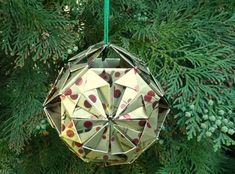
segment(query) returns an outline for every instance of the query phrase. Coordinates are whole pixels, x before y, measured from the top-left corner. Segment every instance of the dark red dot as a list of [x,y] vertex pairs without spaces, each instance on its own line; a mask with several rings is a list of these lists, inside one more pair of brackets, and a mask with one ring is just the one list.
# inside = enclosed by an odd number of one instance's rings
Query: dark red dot
[[136,145],[139,143],[139,139],[136,138],[132,140],[132,143]]
[[101,128],[102,127],[96,127],[96,131],[99,131]]
[[83,144],[82,144],[78,142],[73,143],[78,147],[82,147]]
[[149,128],[151,128],[151,126],[149,122],[147,124],[148,129]]
[[81,78],[77,79],[78,80],[74,83],[79,86],[83,83],[83,82],[82,78]]
[[84,150],[83,149],[79,149],[78,151],[80,154],[84,153]]
[[92,106],[86,99],[84,102],[84,106],[87,108],[91,108]]
[[99,75],[102,79],[104,76],[104,74],[102,73]]
[[111,140],[112,142],[115,141],[115,137],[112,137]]
[[100,77],[107,81],[109,80],[109,76],[104,70],[100,75]]
[[69,87],[65,92],[65,93],[63,94],[67,96],[72,94],[72,91]]
[[90,128],[91,128],[93,124],[91,121],[85,121],[83,125],[85,126],[83,127]]
[[78,95],[76,94],[72,95],[70,95],[71,99],[76,100],[78,97]]
[[68,130],[67,129],[66,134],[68,137],[73,137],[74,136],[74,132],[72,130]]
[[72,128],[73,126],[73,122],[71,120],[68,125],[68,128]]
[[109,159],[108,155],[104,155],[103,158],[103,160],[107,161]]
[[145,95],[144,98],[144,99],[146,102],[150,102],[152,98],[153,97],[149,95]]
[[106,139],[106,135],[103,135],[102,138],[105,139]]
[[114,92],[114,96],[115,98],[119,98],[121,95],[121,91],[118,89],[117,88]]
[[145,120],[140,120],[139,122],[139,126],[144,127],[146,122]]
[[95,95],[91,94],[90,96],[89,94],[89,98],[94,104],[97,100],[97,99]]
[[104,75],[103,78],[104,80],[108,81],[109,78],[108,75]]
[[155,96],[155,92],[151,90],[146,94],[150,96]]
[[120,77],[120,72],[116,72],[115,75],[115,77]]
[[61,131],[64,131],[65,129],[65,125],[63,124],[61,124]]

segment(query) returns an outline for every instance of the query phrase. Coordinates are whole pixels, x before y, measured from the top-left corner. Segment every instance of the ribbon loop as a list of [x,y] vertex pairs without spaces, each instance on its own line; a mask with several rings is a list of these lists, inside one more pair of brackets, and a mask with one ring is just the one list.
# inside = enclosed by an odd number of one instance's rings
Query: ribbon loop
[[109,43],[109,7],[110,3],[109,0],[104,0],[104,43],[107,44]]

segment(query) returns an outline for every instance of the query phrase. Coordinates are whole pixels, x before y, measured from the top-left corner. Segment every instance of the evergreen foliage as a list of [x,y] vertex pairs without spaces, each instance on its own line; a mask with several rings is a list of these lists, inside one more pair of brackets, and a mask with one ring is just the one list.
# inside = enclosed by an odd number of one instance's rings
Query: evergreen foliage
[[231,0],[154,0],[116,0],[111,1],[110,30],[110,41],[127,49],[148,63],[149,67],[166,91],[166,95],[171,105],[171,112],[160,135],[160,140],[131,165],[105,167],[90,163],[84,163],[68,150],[56,133],[49,125],[42,110],[42,103],[60,68],[66,64],[68,58],[103,39],[103,0],[10,0],[6,1],[0,0],[0,41],[1,45],[0,58],[0,112],[0,174],[4,173],[65,174],[118,174],[122,173],[139,174],[202,174],[235,173],[234,160],[224,152],[234,148],[235,114],[235,75],[235,2]]

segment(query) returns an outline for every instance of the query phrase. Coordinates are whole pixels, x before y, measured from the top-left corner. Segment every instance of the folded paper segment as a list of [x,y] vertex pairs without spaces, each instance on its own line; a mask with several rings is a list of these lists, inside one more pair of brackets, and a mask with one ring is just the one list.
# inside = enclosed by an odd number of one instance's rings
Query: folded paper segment
[[[155,79],[144,63],[124,49],[112,44],[106,45],[99,43],[91,47],[70,59],[67,67],[62,69],[56,81],[48,95],[44,103],[44,109],[50,123],[57,131],[70,150],[83,160],[87,162],[92,161],[109,165],[130,164],[136,159],[157,140],[163,123],[169,111],[168,103],[164,97],[164,93],[160,85]],[[108,49],[113,52],[116,58],[108,58],[102,59],[103,51]]]
[[138,118],[140,119],[144,117],[148,118],[147,117],[146,115],[145,117],[145,113],[141,112],[138,112],[138,114],[133,114],[135,115],[132,114],[130,115],[130,113],[135,111],[136,110],[143,109],[143,105],[144,107],[143,103],[144,101],[143,96],[138,94],[134,99],[130,100],[130,104],[129,102],[128,106],[121,115],[122,115],[122,117],[120,116],[119,115],[120,119],[119,117],[120,120],[125,114],[128,114],[129,115],[131,116],[130,117],[138,119]]
[[[104,119],[106,119],[106,116],[101,102],[98,98],[96,94],[98,93],[95,91],[94,91],[91,93],[88,92],[88,94],[83,93],[77,103],[77,106],[83,109],[99,118]],[[95,98],[92,98],[93,97]]]
[[123,86],[127,88],[132,88],[130,89],[136,90],[137,84],[138,86],[137,81],[135,69],[132,69],[130,70],[124,75],[119,79],[116,82],[115,80],[115,84],[117,84]]
[[91,121],[87,119],[82,119],[84,120],[77,120],[73,121],[75,122],[77,132],[80,138],[82,143],[85,143],[90,140],[91,137],[99,131],[97,130],[103,129],[104,127],[105,122],[103,121],[98,120],[96,121]]
[[79,85],[76,84],[82,84],[80,83],[86,81],[82,79],[82,82],[80,78],[88,71],[88,65],[86,66],[82,69],[80,69],[76,71],[72,72],[70,70],[70,73],[66,81],[66,84],[62,87],[61,88],[61,93],[63,93],[67,91],[67,90],[71,88],[71,86],[76,87],[81,90],[84,88],[84,84],[79,86]]
[[110,132],[108,125],[107,127],[107,123],[105,126],[100,129],[97,133],[93,134],[93,136],[83,145],[86,147],[92,150],[94,150],[105,153],[108,153],[109,143],[108,139],[109,135],[109,130]]
[[134,98],[136,97],[137,93],[136,91],[130,88],[126,88],[124,91],[123,95],[119,104],[119,106],[116,113],[115,118],[119,116],[127,107]]
[[73,122],[72,121],[67,125],[66,125],[65,129],[61,132],[60,137],[62,137],[66,139],[68,142],[68,140],[77,142],[81,142],[81,139],[80,139],[75,127]]
[[48,104],[47,107],[44,107],[44,112],[45,110],[46,115],[51,126],[55,128],[56,129],[58,133],[60,133],[61,117],[61,108],[60,103],[57,102],[57,103]]

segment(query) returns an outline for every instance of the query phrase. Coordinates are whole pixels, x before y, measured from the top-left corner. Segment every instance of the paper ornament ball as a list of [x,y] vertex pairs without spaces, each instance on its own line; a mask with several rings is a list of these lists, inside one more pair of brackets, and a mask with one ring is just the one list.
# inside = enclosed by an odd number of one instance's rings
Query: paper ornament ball
[[114,165],[131,163],[140,156],[140,154],[156,141],[159,135],[160,129],[169,111],[169,108],[162,89],[160,85],[152,75],[145,64],[125,50],[112,44],[108,45],[100,43],[90,47],[86,50],[71,58],[67,66],[61,70],[59,75],[44,103],[44,109],[50,123],[57,131],[60,137],[76,155],[86,162],[97,162],[106,165]]

